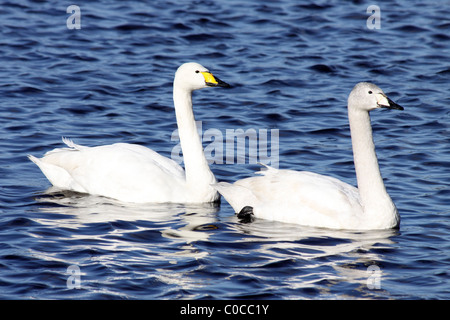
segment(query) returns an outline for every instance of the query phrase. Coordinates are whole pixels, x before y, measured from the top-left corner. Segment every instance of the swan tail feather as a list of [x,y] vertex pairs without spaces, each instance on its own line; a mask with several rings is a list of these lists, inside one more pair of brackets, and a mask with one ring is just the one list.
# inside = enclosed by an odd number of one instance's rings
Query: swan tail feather
[[31,155],[28,155],[28,158],[39,167],[42,172],[52,185],[59,188],[72,190],[80,192],[85,192],[85,190],[77,184],[75,182],[68,172],[64,169],[55,165],[46,162],[41,159],[35,157]]
[[273,174],[279,171],[279,170],[275,168],[270,166],[263,163],[257,163],[260,165],[264,167],[259,171],[254,173],[257,174],[262,175]]
[[70,139],[65,137],[62,137],[62,139],[63,143],[67,145],[70,149],[80,150],[88,148],[89,147],[82,146],[74,143],[73,140]]

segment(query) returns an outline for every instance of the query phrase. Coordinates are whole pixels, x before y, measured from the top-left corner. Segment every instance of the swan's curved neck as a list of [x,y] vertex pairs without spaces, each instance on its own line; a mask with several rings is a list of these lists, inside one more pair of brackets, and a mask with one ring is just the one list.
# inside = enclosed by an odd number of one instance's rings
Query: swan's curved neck
[[202,188],[213,190],[210,185],[211,184],[216,182],[215,178],[209,167],[208,163],[204,154],[202,144],[197,129],[192,107],[192,91],[178,86],[175,81],[173,91],[173,97],[181,147],[182,149],[185,167],[186,181],[189,185],[193,186],[200,192]]
[[360,110],[356,110],[349,108],[349,119],[354,157],[354,161],[356,173],[359,192],[361,200],[365,213],[373,213],[387,211],[392,211],[395,207],[391,199],[386,190],[380,171],[373,141],[369,112]]

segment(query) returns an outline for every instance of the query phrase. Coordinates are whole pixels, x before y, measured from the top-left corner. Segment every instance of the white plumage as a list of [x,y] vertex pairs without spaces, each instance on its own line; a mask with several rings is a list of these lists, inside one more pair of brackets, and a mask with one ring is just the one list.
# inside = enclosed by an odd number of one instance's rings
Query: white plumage
[[211,186],[216,180],[207,163],[196,127],[192,106],[192,91],[210,86],[229,86],[215,77],[204,67],[196,63],[186,63],[179,67],[175,75],[173,96],[180,138],[184,159],[186,171],[174,161],[161,155],[150,149],[139,145],[123,143],[93,147],[80,146],[68,139],[62,138],[68,148],[55,149],[46,153],[44,157],[40,159],[33,156],[28,156],[42,171],[51,183],[58,188],[108,197],[127,202],[159,202],[195,203],[212,202],[218,200],[219,196]]
[[236,211],[242,215],[253,215],[259,218],[310,226],[341,229],[384,229],[398,227],[400,219],[397,209],[386,191],[379,168],[372,136],[372,131],[370,123],[369,111],[378,108],[403,109],[388,98],[378,86],[368,83],[358,83],[350,93],[348,101],[348,109],[358,188],[331,177],[320,175],[315,173],[289,170],[279,170],[269,167],[267,171],[262,171],[260,176],[239,180],[232,184],[221,182],[214,186]]

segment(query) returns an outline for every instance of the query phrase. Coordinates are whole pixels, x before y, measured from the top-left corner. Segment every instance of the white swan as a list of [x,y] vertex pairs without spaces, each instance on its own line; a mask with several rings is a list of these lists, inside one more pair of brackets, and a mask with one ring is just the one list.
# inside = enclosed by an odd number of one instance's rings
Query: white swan
[[215,189],[211,186],[216,180],[208,165],[197,130],[192,107],[192,91],[207,87],[230,86],[214,76],[204,67],[196,63],[185,63],[179,67],[175,74],[173,86],[173,98],[181,146],[184,158],[185,170],[174,161],[161,155],[150,149],[139,145],[122,143],[93,147],[86,147],[77,145],[67,139],[63,139],[69,148],[55,149],[46,153],[44,157],[40,159],[30,155],[29,157],[42,171],[47,178],[55,187],[112,198],[122,201],[140,203],[149,202],[162,203],[166,202],[179,203],[204,203],[217,201],[220,196]]
[[350,126],[358,188],[352,186],[337,179],[309,172],[302,172],[290,170],[279,170],[268,167],[268,170],[259,172],[264,176],[241,179],[232,184],[222,182],[215,185],[216,189],[220,192],[238,214],[240,218],[247,218],[255,217],[310,226],[341,229],[385,229],[399,227],[400,218],[397,210],[386,190],[380,172],[373,142],[369,111],[377,108],[404,109],[387,98],[379,87],[373,84],[363,82],[356,85],[351,92],[348,99],[348,114]]

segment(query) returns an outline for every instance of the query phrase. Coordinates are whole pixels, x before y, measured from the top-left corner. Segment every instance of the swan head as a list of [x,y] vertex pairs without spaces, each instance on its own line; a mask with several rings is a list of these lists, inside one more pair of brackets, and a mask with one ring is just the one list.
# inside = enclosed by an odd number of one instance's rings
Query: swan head
[[213,75],[208,69],[198,63],[192,62],[181,64],[177,70],[175,74],[174,86],[180,87],[190,91],[196,90],[207,87],[229,87],[231,86]]
[[380,108],[394,109],[399,110],[403,110],[404,108],[391,100],[386,95],[377,85],[371,83],[365,82],[360,82],[354,87],[349,96],[348,101],[348,107],[352,109],[360,110],[369,111]]

